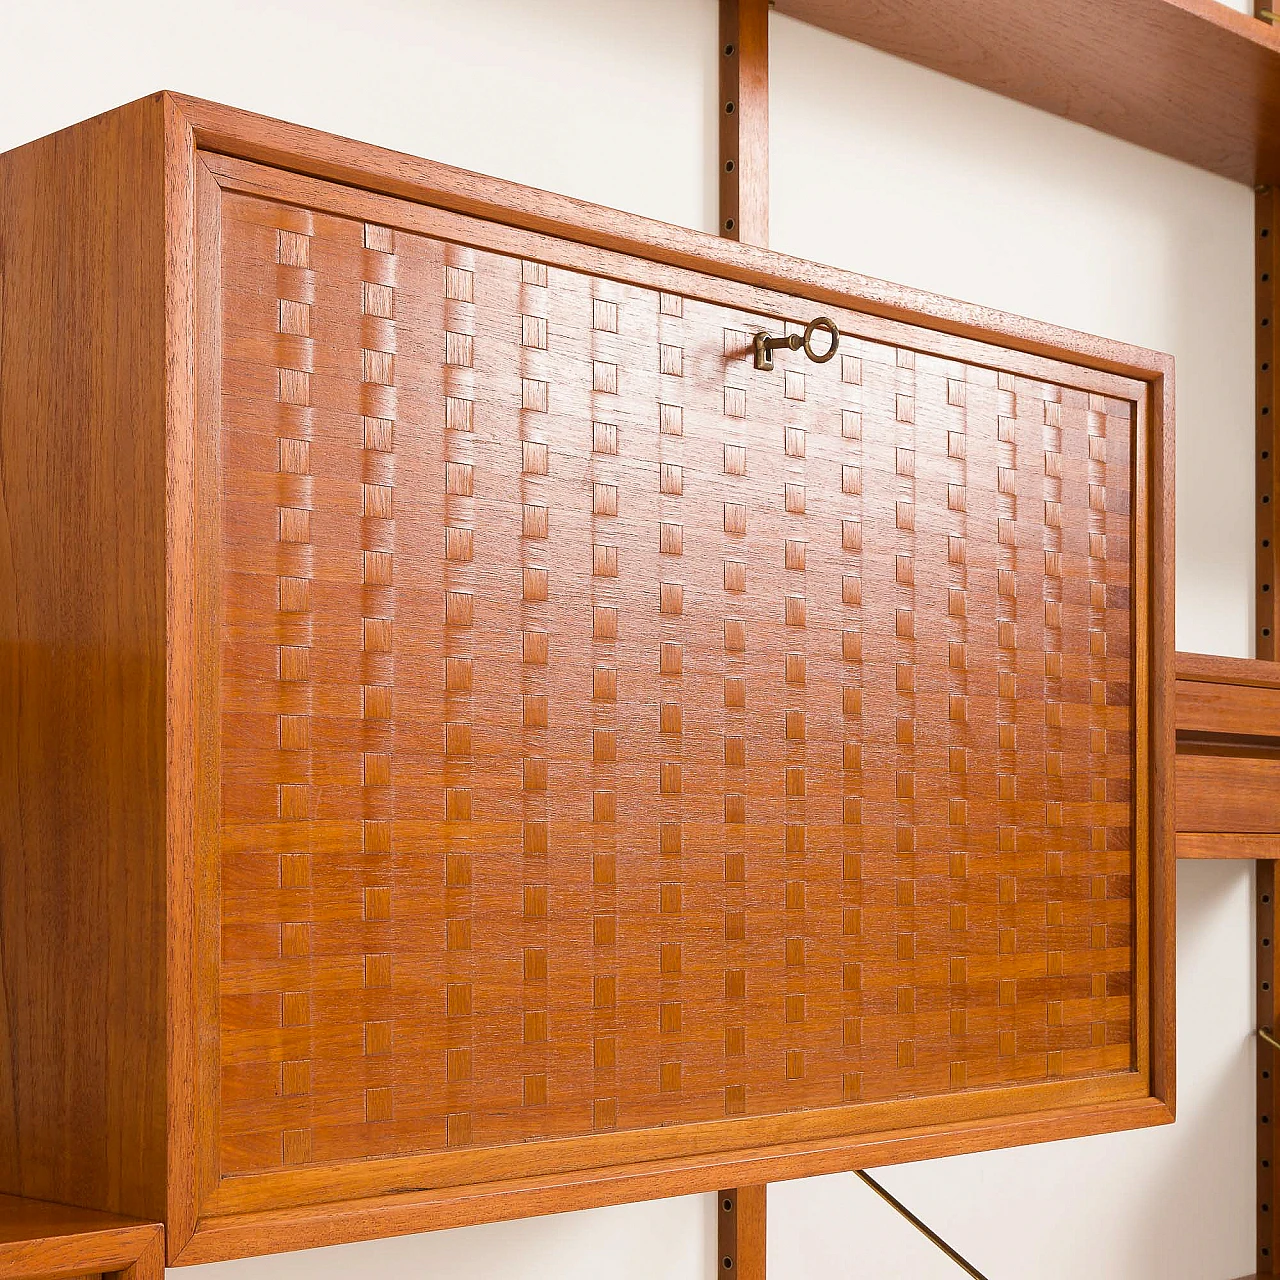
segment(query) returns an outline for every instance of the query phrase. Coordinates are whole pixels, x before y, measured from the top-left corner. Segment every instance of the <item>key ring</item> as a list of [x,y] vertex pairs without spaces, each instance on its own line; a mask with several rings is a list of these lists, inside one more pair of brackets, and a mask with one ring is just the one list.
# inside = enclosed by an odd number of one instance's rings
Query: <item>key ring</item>
[[[839,333],[835,322],[827,316],[819,316],[809,323],[804,331],[803,344],[804,350],[809,359],[816,363],[826,363],[836,354],[839,344]],[[821,355],[815,353],[812,346],[813,334],[818,331],[826,331],[830,337],[829,349]]]

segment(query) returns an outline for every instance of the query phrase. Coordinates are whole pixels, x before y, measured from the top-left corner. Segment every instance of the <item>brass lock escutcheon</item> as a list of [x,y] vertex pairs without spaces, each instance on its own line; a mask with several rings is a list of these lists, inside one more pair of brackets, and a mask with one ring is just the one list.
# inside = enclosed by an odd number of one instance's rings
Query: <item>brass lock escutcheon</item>
[[[793,334],[787,337],[773,337],[763,330],[754,334],[754,368],[763,371],[773,371],[773,351],[784,349],[796,351],[802,348],[809,359],[818,364],[827,362],[836,354],[839,344],[839,332],[834,320],[826,316],[818,316],[807,325],[803,335]],[[827,351],[820,353],[816,352],[813,346],[813,338],[816,332],[826,332],[829,336],[830,341]]]

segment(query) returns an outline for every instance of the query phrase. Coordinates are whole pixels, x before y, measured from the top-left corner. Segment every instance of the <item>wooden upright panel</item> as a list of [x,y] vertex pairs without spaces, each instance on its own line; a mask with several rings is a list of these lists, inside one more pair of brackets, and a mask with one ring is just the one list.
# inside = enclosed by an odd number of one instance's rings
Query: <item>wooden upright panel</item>
[[768,41],[769,0],[720,0],[720,233],[729,238],[761,246],[768,245],[769,181]]
[[165,410],[166,375],[163,103],[153,98],[0,157],[0,578],[0,1191],[154,1218],[164,1214],[166,1062],[164,1001],[166,826]]
[[717,1273],[731,1280],[766,1280],[767,1246],[767,1185],[753,1185],[724,1190],[718,1194],[718,1260]]
[[[1274,1166],[1277,1146],[1274,1136],[1277,1096],[1276,1074],[1280,1067],[1280,1055],[1260,1037],[1257,1042],[1256,1073],[1256,1240],[1258,1275],[1275,1275],[1277,1260],[1280,1256],[1280,1235],[1277,1231],[1272,1206],[1277,1184]],[[1256,1005],[1258,1026],[1276,1036],[1275,895],[1276,891],[1275,858],[1259,858],[1256,877]]]
[[[1280,238],[1280,196],[1275,185],[1259,188],[1255,202],[1256,386],[1255,499],[1255,651],[1258,658],[1274,662],[1280,630],[1280,584],[1276,510],[1280,500],[1277,484],[1275,413],[1276,362],[1280,349],[1280,318],[1276,306],[1276,271],[1280,258],[1276,245]],[[1280,1102],[1280,1059],[1271,1047],[1259,1040],[1257,1054],[1256,1197],[1257,1219],[1257,1264],[1260,1275],[1274,1274],[1280,1259],[1280,1226],[1272,1209],[1276,1189],[1274,1128]],[[1262,804],[1273,812],[1267,846],[1257,849],[1256,899],[1257,1023],[1274,1034],[1276,1009],[1274,947],[1276,915],[1276,857],[1280,857],[1280,819],[1268,785]],[[1254,732],[1269,732],[1280,740],[1280,716],[1266,714],[1250,725]],[[1274,750],[1256,763],[1259,768],[1274,770],[1280,754],[1280,742],[1272,742]],[[1279,686],[1271,692],[1280,701]],[[1280,174],[1272,174],[1272,184],[1280,179]]]
[[1280,554],[1276,538],[1276,508],[1280,501],[1280,491],[1277,487],[1275,412],[1276,363],[1280,348],[1279,326],[1275,304],[1280,223],[1276,186],[1261,189],[1255,197],[1256,380],[1255,631],[1255,650],[1257,658],[1269,661],[1275,659],[1277,633],[1280,628],[1280,612],[1277,570]]

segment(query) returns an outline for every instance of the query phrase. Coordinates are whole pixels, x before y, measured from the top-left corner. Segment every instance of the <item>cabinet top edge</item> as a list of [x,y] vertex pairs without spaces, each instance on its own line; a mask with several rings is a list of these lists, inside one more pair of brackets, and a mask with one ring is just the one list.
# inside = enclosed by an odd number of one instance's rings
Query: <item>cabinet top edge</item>
[[888,319],[922,321],[942,331],[1081,364],[1149,383],[1166,416],[1171,416],[1174,362],[1171,355],[802,259],[516,183],[172,91],[164,90],[70,128],[105,124],[118,113],[149,111],[149,126],[163,129],[170,175],[193,172],[199,150],[216,152],[359,188],[670,264],[808,296],[812,301],[848,304]]
[[1170,355],[790,256],[704,232],[667,223],[177,93],[163,93],[194,148],[215,151],[532,230],[586,242],[604,248],[807,294],[816,301],[854,300],[868,311],[893,319],[927,319],[943,330],[1009,345],[1038,354],[1075,356],[1079,362],[1151,383],[1172,383],[1174,363]]

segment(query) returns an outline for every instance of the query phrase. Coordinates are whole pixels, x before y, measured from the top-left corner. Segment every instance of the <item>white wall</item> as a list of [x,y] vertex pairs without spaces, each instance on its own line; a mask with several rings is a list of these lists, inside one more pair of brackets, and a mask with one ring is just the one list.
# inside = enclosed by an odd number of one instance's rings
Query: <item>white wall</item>
[[[1252,194],[1237,186],[774,16],[772,24],[773,245],[792,253],[1172,352],[1178,375],[1178,646],[1247,655],[1252,591]],[[169,0],[46,0],[35,6],[0,0],[0,150],[165,86],[683,224],[715,228],[716,0],[363,0],[231,0],[195,5]],[[1179,875],[1179,1122],[1173,1127],[886,1170],[883,1180],[993,1277],[1223,1280],[1253,1269],[1252,879],[1246,867],[1184,864]],[[321,1280],[367,1273],[531,1280],[704,1280],[714,1274],[714,1209],[709,1196],[689,1198],[226,1264],[190,1280]],[[956,1272],[849,1176],[778,1185],[770,1190],[770,1280],[948,1278]]]

